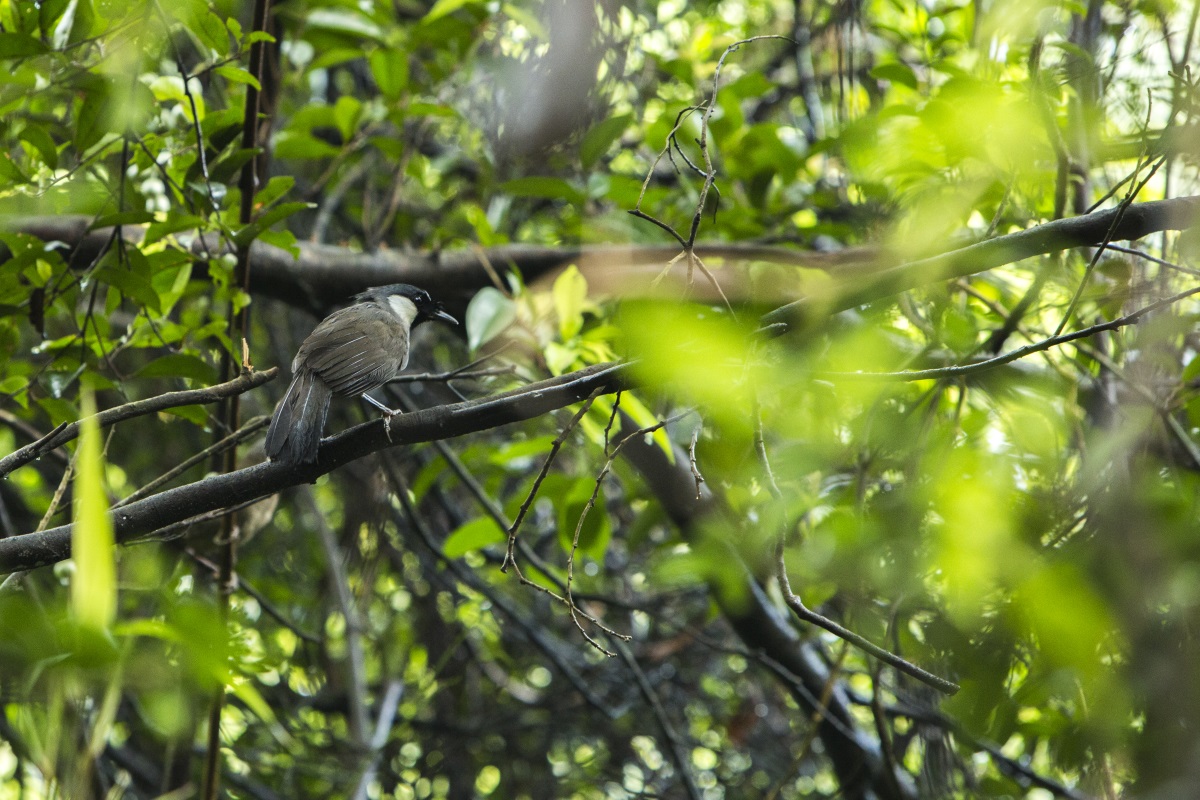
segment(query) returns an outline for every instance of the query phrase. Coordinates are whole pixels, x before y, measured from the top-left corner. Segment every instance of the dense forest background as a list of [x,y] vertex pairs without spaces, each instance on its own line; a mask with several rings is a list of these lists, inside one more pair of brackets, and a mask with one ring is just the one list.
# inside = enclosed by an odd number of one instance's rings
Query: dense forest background
[[[1200,82],[1194,68],[1199,4],[1162,0],[758,0],[689,2],[435,0],[0,0],[0,661],[0,798],[718,798],[1187,797],[1200,795],[1200,347],[1197,333]],[[261,438],[298,346],[319,319],[368,286],[404,281],[425,287],[464,324],[418,328],[410,374],[378,396],[406,413],[389,425],[359,399],[335,399],[319,462],[294,468],[262,462]]]

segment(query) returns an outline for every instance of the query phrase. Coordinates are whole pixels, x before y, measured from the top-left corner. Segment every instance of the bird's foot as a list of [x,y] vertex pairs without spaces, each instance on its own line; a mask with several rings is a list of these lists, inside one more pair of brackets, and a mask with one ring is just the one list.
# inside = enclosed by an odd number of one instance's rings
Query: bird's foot
[[387,436],[389,443],[393,442],[390,432],[390,421],[393,416],[398,416],[401,412],[398,410],[392,410],[390,409],[384,412],[383,419],[385,434]]
[[392,409],[368,395],[364,394],[362,398],[381,411],[384,415],[383,419],[385,432],[390,443],[393,441],[390,432],[390,422],[391,418],[402,413],[399,409]]

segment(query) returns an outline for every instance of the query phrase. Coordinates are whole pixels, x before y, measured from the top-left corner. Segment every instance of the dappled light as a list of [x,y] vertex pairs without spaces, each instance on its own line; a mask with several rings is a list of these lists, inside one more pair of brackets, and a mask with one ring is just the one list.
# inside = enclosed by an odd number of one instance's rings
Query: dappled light
[[1177,2],[593,2],[157,0],[0,3],[0,798],[606,799],[1160,798],[1200,795],[1200,341],[1197,5]]

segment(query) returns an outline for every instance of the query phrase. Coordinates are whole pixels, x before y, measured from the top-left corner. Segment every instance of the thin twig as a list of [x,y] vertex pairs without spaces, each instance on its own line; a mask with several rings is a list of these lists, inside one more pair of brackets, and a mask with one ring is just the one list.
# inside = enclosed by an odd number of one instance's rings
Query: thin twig
[[[610,658],[615,654],[605,648],[585,630],[578,616],[580,612],[574,599],[572,588],[574,577],[574,561],[584,523],[589,513],[594,507],[604,479],[610,470],[617,456],[625,445],[636,437],[648,435],[692,413],[690,409],[633,432],[618,442],[595,480],[593,491],[582,510],[573,535],[572,543],[567,562],[567,576],[565,593],[569,610],[577,627],[591,645]],[[594,618],[589,616],[589,620],[607,634],[619,640],[629,641],[632,637],[617,633]]]
[[[1136,198],[1137,194],[1151,179],[1158,170],[1165,162],[1165,157],[1161,157],[1154,164],[1145,178],[1132,188],[1127,195],[1119,205],[1107,232],[1103,240],[1091,259],[1079,284],[1068,305],[1067,309],[1055,330],[1055,335],[1060,334],[1069,321],[1100,258],[1115,235],[1116,230],[1124,216],[1127,210]],[[1140,162],[1135,169],[1134,174],[1138,173],[1142,166]]]
[[[248,374],[218,385],[201,389],[171,392],[126,404],[93,415],[100,428],[125,420],[183,406],[212,403],[251,390],[273,379],[279,371],[276,367],[265,371]],[[0,459],[0,476],[5,475],[78,437],[82,421],[62,424],[38,440]]]
[[689,456],[690,467],[696,486],[696,493],[695,497],[698,501],[702,496],[702,485],[705,481],[698,468],[696,450],[702,425],[697,425],[692,435],[688,450]]
[[501,610],[549,660],[590,705],[612,720],[619,715],[614,709],[606,705],[572,666],[562,658],[557,649],[548,642],[542,629],[533,625],[503,596],[491,590],[490,586],[458,561],[447,556],[435,540],[410,500],[407,488],[391,458],[385,458],[385,469],[410,525],[426,549],[455,576],[457,580],[486,597],[492,606]]
[[959,685],[935,675],[921,668],[899,656],[876,645],[855,632],[820,614],[807,608],[801,599],[793,593],[788,579],[783,542],[781,538],[777,547],[777,567],[776,574],[780,589],[787,604],[801,620],[818,626],[857,647],[867,653],[944,694],[953,695],[959,691]]
[[692,774],[688,749],[670,721],[663,704],[628,646],[619,640],[615,646],[634,677],[642,696],[649,704],[660,729],[670,745],[669,751],[691,800],[700,800],[704,796],[700,791]]
[[1089,337],[1102,332],[1116,330],[1139,322],[1141,318],[1157,310],[1178,302],[1200,292],[1200,287],[1194,287],[1151,304],[1112,321],[1096,324],[1070,333],[1054,336],[1017,349],[1005,354],[973,363],[920,370],[889,372],[818,372],[821,378],[838,379],[885,380],[908,381],[951,378],[975,374],[1018,360],[1031,354],[1044,351],[1065,343]]
[[507,531],[508,540],[505,558],[500,568],[500,572],[507,572],[509,565],[515,565],[514,550],[519,529],[541,486],[559,450],[571,432],[591,407],[595,399],[600,394],[598,390],[585,400],[581,407],[553,441],[549,452],[525,500],[522,504],[515,519]]
[[270,417],[263,415],[253,418],[238,430],[216,443],[194,454],[184,461],[130,494],[114,503],[113,508],[121,507],[151,494],[159,487],[201,462],[206,460],[215,454],[237,445],[270,423]]

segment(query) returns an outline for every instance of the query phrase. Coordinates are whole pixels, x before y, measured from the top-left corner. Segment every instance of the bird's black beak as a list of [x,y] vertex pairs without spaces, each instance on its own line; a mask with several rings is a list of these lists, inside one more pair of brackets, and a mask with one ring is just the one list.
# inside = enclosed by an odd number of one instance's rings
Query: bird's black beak
[[460,323],[451,315],[442,309],[438,308],[428,315],[430,319],[437,319],[456,325]]

